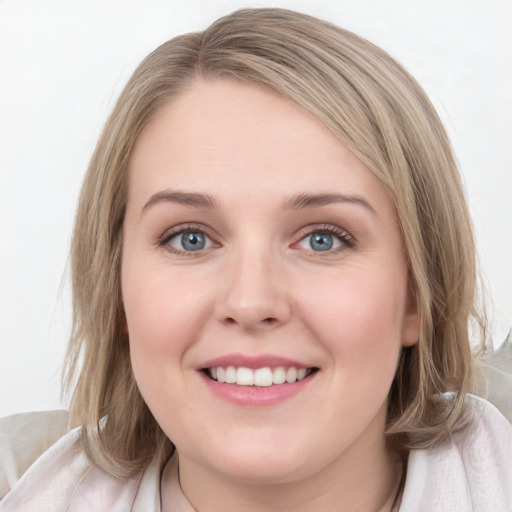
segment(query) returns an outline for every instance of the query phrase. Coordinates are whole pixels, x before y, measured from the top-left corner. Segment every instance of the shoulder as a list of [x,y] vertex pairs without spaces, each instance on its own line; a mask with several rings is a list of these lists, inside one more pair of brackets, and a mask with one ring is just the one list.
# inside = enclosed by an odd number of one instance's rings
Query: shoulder
[[116,478],[92,463],[87,456],[83,447],[81,427],[67,432],[67,416],[58,412],[36,413],[8,418],[0,421],[0,468],[3,485],[0,500],[2,512],[45,512],[49,510],[56,512],[82,512],[86,510],[93,510],[97,512],[158,510],[159,496],[159,469],[154,463],[145,472],[130,479],[122,480]]
[[484,378],[485,388],[484,396],[499,409],[508,420],[512,423],[512,328],[506,339],[498,349],[491,351],[483,356],[478,362]]
[[17,414],[0,419],[0,498],[4,496],[15,484],[36,459],[60,438],[65,434],[68,428],[68,416],[65,410],[36,412]]
[[409,456],[406,484],[403,497],[401,512],[406,512],[420,509],[425,512],[447,510],[454,512],[475,511],[486,512],[490,510],[497,512],[512,510],[512,426],[502,414],[491,404],[485,400],[474,396],[468,396],[466,402],[467,412],[472,415],[473,420],[468,430],[453,435],[450,441],[436,448],[421,450],[412,450]]

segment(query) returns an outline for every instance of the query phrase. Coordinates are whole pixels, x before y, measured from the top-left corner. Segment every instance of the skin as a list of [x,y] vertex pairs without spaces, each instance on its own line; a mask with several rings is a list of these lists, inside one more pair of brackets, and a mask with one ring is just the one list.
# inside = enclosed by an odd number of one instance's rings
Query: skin
[[[131,160],[128,202],[123,234],[122,291],[134,373],[144,398],[161,427],[178,448],[181,487],[197,511],[237,511],[386,510],[390,506],[401,471],[395,455],[387,450],[384,436],[387,398],[402,347],[414,344],[418,337],[418,313],[408,306],[406,264],[395,209],[377,178],[317,121],[292,102],[252,87],[224,79],[194,82],[188,90],[162,108],[141,134]],[[294,359],[318,370],[298,394],[270,407],[249,407],[233,404],[211,393],[199,368],[210,359],[234,353],[246,355],[270,354]],[[341,194],[359,199],[290,209],[290,197],[302,194]],[[171,191],[208,194],[215,203],[214,208],[159,199],[155,194]],[[204,231],[209,243],[200,251],[184,251],[176,230]],[[311,233],[325,232],[326,227],[337,230],[332,251],[315,251],[311,244]],[[165,510],[167,473],[162,479],[162,498]]]

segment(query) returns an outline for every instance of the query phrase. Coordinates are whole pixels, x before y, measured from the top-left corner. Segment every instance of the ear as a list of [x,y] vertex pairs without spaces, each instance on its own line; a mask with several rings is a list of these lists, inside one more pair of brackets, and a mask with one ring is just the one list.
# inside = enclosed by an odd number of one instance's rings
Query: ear
[[416,291],[410,285],[402,329],[402,346],[405,347],[413,346],[418,342],[420,333],[420,315]]

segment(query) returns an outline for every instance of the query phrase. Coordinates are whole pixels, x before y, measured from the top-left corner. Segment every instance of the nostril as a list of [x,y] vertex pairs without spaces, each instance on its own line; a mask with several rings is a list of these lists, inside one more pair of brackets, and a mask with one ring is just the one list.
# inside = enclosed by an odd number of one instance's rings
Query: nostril
[[[274,317],[266,317],[258,321],[254,321],[250,323],[252,327],[256,327],[256,325],[265,326],[273,326],[279,323],[278,319]],[[232,325],[239,324],[247,326],[247,322],[242,321],[238,321],[235,317],[225,317],[224,323],[228,325]]]

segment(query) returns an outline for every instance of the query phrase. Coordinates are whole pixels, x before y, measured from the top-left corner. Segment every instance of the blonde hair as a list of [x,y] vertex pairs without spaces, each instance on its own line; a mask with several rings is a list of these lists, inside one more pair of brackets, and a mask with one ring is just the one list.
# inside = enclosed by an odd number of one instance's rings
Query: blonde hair
[[452,430],[465,427],[463,398],[473,387],[474,371],[468,331],[469,318],[479,318],[475,310],[475,253],[471,225],[460,178],[447,136],[431,103],[414,79],[384,51],[350,32],[309,16],[281,9],[241,10],[218,20],[205,31],[176,37],[160,46],[142,62],[128,82],[106,124],[91,161],[80,196],[72,244],[72,272],[74,324],[67,357],[66,389],[72,389],[71,414],[83,428],[83,439],[90,459],[113,475],[128,476],[145,468],[155,457],[166,458],[173,448],[141,397],[132,372],[120,288],[122,228],[127,196],[127,170],[134,145],[145,126],[159,108],[200,78],[222,77],[259,87],[294,101],[320,121],[379,178],[395,205],[409,267],[411,307],[418,307],[422,330],[417,344],[403,350],[389,399],[388,437],[397,449],[433,446],[447,437]]

